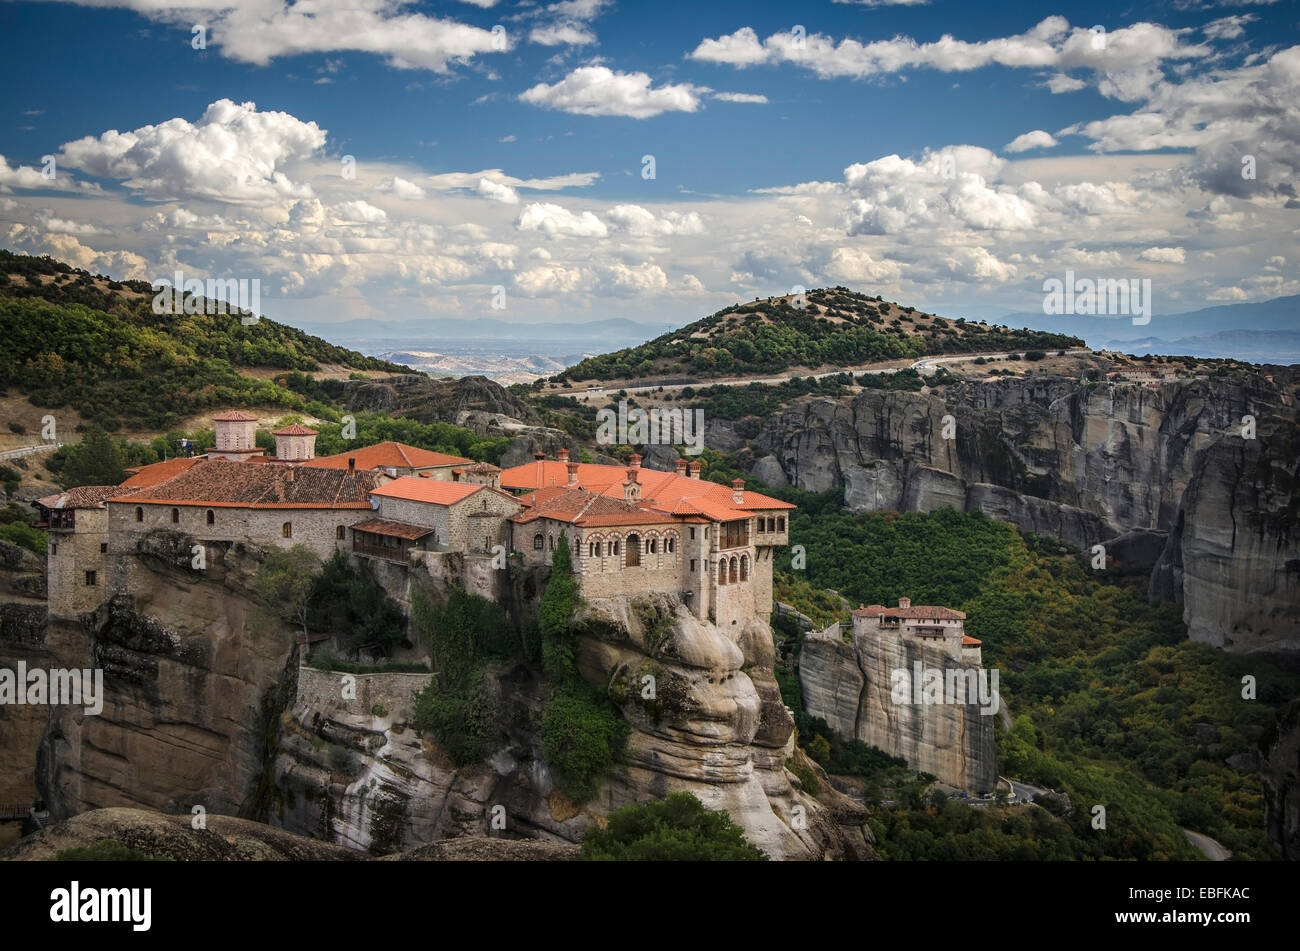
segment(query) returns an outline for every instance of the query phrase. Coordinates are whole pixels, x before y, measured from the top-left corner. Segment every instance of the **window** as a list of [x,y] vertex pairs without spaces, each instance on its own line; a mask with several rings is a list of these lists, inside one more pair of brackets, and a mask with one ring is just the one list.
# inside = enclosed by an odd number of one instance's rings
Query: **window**
[[548,535],[548,550],[554,552],[554,535]]
[[97,575],[96,571],[91,570],[85,572],[85,586],[95,586],[97,583]]
[[729,583],[735,583],[739,580],[738,573],[738,561],[734,556],[730,559],[729,566]]
[[171,511],[171,520],[173,524],[179,523],[180,517],[178,508],[173,508]]
[[757,519],[757,533],[762,534],[766,533],[765,523],[766,525],[765,519],[761,517]]
[[694,540],[696,536],[696,530],[694,527],[690,527],[690,540]]
[[618,556],[620,553],[620,543],[618,539],[611,541],[609,552],[612,556]]
[[57,555],[58,548],[58,544],[55,542],[50,542],[50,553],[53,555]]
[[749,574],[749,560],[747,554],[741,556],[740,563],[740,581],[744,581],[748,580]]
[[137,507],[135,510],[135,520],[138,522],[143,522],[143,511],[142,507]]
[[775,533],[776,529],[776,522],[775,518],[767,518],[766,521],[769,532]]
[[206,515],[206,524],[210,526],[215,525],[215,514],[213,510],[207,510]]
[[481,510],[486,512],[487,508],[487,500],[488,499],[484,498],[481,503]]
[[666,547],[666,551],[670,553],[675,553],[675,537],[669,537],[665,543]]
[[287,538],[291,538],[293,533],[291,522],[285,522],[282,526],[282,537]]
[[627,539],[627,551],[626,564],[629,568],[641,565],[641,540],[638,534],[630,534]]
[[589,542],[589,546],[588,557],[597,557],[596,542]]
[[693,574],[696,569],[696,559],[690,559],[690,570]]
[[100,553],[102,554],[107,553],[108,549],[108,545],[106,542],[100,544]]
[[779,517],[777,520],[777,532],[785,532],[786,528],[786,521],[785,517]]
[[537,551],[542,551],[544,548],[544,537],[540,532],[534,535],[533,545],[533,549]]
[[650,539],[648,543],[648,552],[651,554],[657,554],[657,539]]
[[727,583],[727,565],[725,559],[718,561],[718,585],[724,585]]

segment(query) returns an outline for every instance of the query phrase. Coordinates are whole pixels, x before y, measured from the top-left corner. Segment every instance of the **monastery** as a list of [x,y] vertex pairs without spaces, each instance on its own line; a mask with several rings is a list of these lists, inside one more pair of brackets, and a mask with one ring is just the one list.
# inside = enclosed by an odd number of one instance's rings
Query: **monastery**
[[772,559],[775,549],[787,544],[791,504],[747,490],[738,478],[729,487],[700,479],[701,463],[678,460],[675,473],[643,469],[638,454],[625,466],[575,463],[562,448],[554,461],[537,452],[535,462],[503,470],[488,464],[388,441],[327,457],[314,456],[316,432],[300,424],[275,430],[274,457],[255,445],[257,417],[234,411],[214,417],[215,446],[204,456],[174,459],[134,469],[121,485],[76,487],[36,502],[49,533],[49,601],[51,614],[73,616],[97,608],[109,595],[130,592],[134,558],[160,530],[183,534],[196,542],[240,542],[259,547],[303,545],[324,561],[338,550],[406,568],[456,552],[480,575],[509,561],[528,566],[549,565],[559,538],[566,535],[581,595],[588,598],[676,593],[695,615],[727,628],[770,615],[772,604]]

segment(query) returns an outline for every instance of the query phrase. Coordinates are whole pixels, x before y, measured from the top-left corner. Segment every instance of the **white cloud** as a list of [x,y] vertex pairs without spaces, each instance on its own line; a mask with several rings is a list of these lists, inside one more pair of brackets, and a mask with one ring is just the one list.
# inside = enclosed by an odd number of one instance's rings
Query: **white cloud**
[[539,231],[549,236],[604,237],[609,233],[606,225],[595,215],[588,210],[577,214],[559,205],[551,203],[534,203],[526,206],[516,221],[516,227],[521,231]]
[[656,236],[678,234],[702,234],[704,230],[703,222],[698,213],[690,212],[684,214],[673,211],[665,212],[662,216],[658,216],[641,206],[633,204],[619,204],[608,210],[605,215],[606,219],[620,230],[634,236]]
[[387,221],[388,216],[383,210],[363,200],[353,200],[340,203],[332,207],[331,211],[335,218],[341,222],[363,224],[375,224]]
[[1072,77],[1063,73],[1057,73],[1049,77],[1045,84],[1051,93],[1058,94],[1076,91],[1086,88],[1087,83],[1080,79]]
[[488,199],[510,204],[516,204],[520,201],[516,191],[508,185],[497,182],[485,177],[480,180],[477,187],[478,194]]
[[514,282],[515,286],[525,293],[534,296],[572,294],[584,288],[591,279],[583,268],[544,265],[527,269],[515,275]]
[[727,102],[753,104],[767,104],[769,100],[765,95],[731,92],[719,92],[713,94],[712,98],[718,100]]
[[544,178],[523,179],[508,175],[500,169],[485,169],[477,172],[454,172],[428,176],[427,181],[434,190],[478,189],[480,182],[484,179],[520,190],[552,191],[589,186],[601,177],[598,172],[582,172]]
[[1246,25],[1258,19],[1254,14],[1243,14],[1223,17],[1206,24],[1201,31],[1210,39],[1235,39],[1244,34]]
[[1052,148],[1059,144],[1051,134],[1043,130],[1034,130],[1018,136],[1004,147],[1004,151],[1014,153],[1026,151],[1031,149]]
[[529,41],[535,44],[546,46],[571,45],[577,46],[590,44],[597,41],[596,35],[586,26],[570,22],[566,22],[534,27],[529,34]]
[[1140,260],[1158,263],[1183,264],[1186,260],[1186,250],[1181,247],[1151,247],[1141,252],[1138,256]]
[[289,197],[305,197],[311,194],[310,186],[293,182],[284,171],[286,164],[309,157],[324,146],[327,134],[313,122],[304,122],[285,112],[259,112],[253,102],[238,104],[224,98],[209,105],[197,123],[179,117],[124,133],[113,129],[97,137],[89,136],[64,144],[58,158],[60,164],[96,176],[123,180],[125,186],[154,199],[201,198],[233,203],[261,203]]
[[694,112],[699,108],[701,94],[709,90],[689,84],[667,84],[654,88],[647,73],[620,73],[603,66],[586,66],[575,69],[559,82],[552,84],[540,83],[520,94],[519,99],[526,103],[576,114],[594,116],[620,116],[641,119],[649,118],[670,111]]
[[399,176],[394,176],[389,183],[378,186],[377,190],[392,194],[398,198],[406,200],[418,200],[426,198],[426,191],[417,184]]

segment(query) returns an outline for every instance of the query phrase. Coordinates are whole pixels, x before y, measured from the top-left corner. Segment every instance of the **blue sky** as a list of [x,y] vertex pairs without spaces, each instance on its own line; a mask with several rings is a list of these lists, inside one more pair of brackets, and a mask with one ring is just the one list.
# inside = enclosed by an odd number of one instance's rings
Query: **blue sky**
[[[736,300],[834,282],[946,313],[979,316],[1037,308],[1043,281],[1071,269],[1101,276],[1153,278],[1157,313],[1299,292],[1295,182],[1300,122],[1300,10],[1293,1],[1193,0],[1127,4],[899,3],[512,3],[299,2],[236,0],[212,10],[201,0],[96,0],[91,3],[0,2],[0,76],[10,94],[0,115],[0,243],[123,276],[259,277],[268,315],[315,326],[351,318],[496,317],[493,299],[518,321],[614,317],[683,322]],[[206,25],[206,50],[191,48],[194,23]],[[56,156],[55,180],[39,176],[45,155]],[[356,177],[341,175],[342,156],[355,158]],[[643,176],[644,155],[654,156],[654,178]]]

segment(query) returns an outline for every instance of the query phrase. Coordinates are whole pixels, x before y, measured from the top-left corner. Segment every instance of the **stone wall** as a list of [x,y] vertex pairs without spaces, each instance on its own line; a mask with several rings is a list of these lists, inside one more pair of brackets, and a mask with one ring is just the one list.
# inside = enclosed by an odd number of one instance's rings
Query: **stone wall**
[[[108,540],[108,512],[102,509],[79,509],[75,515],[75,531],[49,531],[47,579],[50,610],[53,614],[71,617],[96,609],[105,598],[104,554],[100,549]],[[87,571],[95,571],[95,584],[87,584]]]

